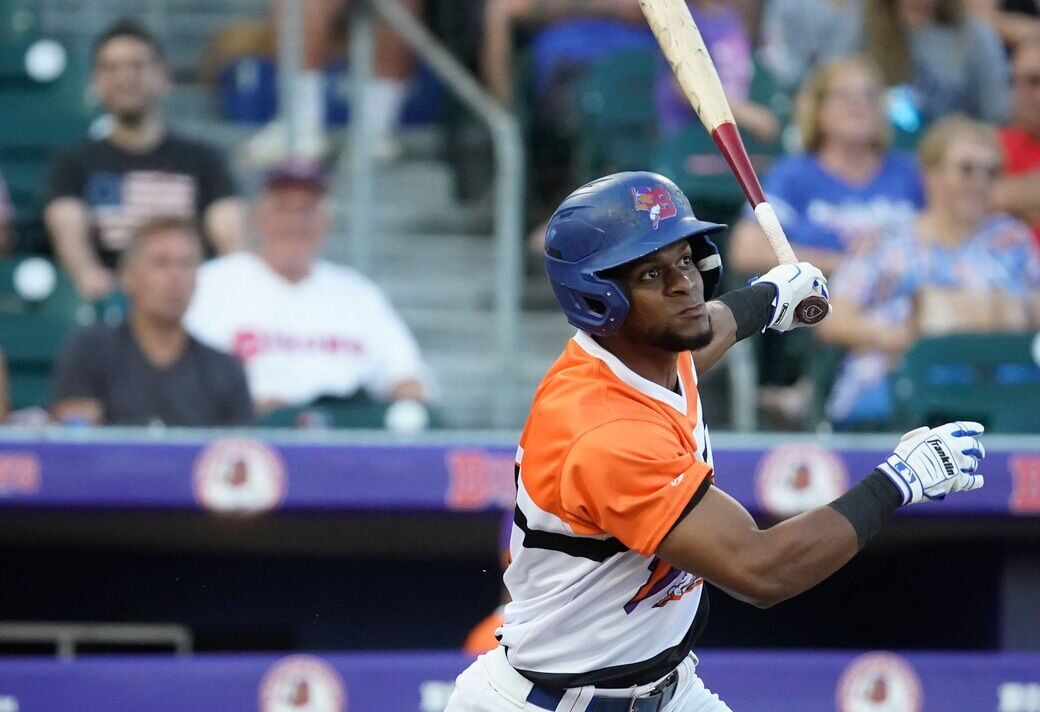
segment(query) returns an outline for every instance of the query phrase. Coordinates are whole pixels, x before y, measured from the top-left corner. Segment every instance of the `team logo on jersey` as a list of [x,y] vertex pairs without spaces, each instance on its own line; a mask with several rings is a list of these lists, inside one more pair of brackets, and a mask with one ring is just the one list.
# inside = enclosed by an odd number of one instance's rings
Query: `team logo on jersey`
[[683,596],[695,589],[703,583],[703,579],[681,570],[675,568],[655,557],[648,567],[651,573],[647,580],[630,600],[624,606],[625,614],[631,614],[641,602],[657,597],[651,607],[656,608],[664,607],[672,602],[680,600]]
[[849,485],[846,467],[840,458],[822,447],[808,443],[797,443],[778,446],[767,452],[760,461],[755,473],[756,498],[764,511],[778,518],[786,518],[825,504],[844,493]]
[[293,655],[277,661],[267,672],[261,682],[259,693],[259,712],[347,712],[347,692],[345,684],[337,671],[322,659],[309,655]]
[[287,475],[283,460],[275,449],[259,441],[248,439],[227,439],[214,442],[204,449],[196,460],[193,473],[193,488],[196,500],[205,508],[220,512],[250,514],[274,509],[283,501],[287,488]]
[[665,189],[658,187],[652,188],[631,188],[636,211],[648,211],[653,230],[658,229],[660,221],[674,217],[677,213],[677,209],[670,195]]
[[839,712],[921,712],[923,697],[921,682],[915,670],[906,660],[897,655],[884,652],[874,652],[857,657],[844,671],[838,681],[836,692],[836,707]]

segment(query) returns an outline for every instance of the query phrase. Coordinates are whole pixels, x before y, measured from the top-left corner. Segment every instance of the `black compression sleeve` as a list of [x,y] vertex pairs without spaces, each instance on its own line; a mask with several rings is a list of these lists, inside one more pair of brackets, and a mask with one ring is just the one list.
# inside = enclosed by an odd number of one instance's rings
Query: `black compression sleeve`
[[740,341],[755,333],[760,332],[768,325],[772,317],[773,309],[773,302],[776,296],[776,288],[770,284],[757,284],[727,292],[717,299],[727,306],[733,314],[737,327],[736,340]]
[[829,505],[849,520],[857,534],[858,548],[862,549],[881,529],[895,511],[902,503],[902,495],[894,483],[882,471],[876,470]]

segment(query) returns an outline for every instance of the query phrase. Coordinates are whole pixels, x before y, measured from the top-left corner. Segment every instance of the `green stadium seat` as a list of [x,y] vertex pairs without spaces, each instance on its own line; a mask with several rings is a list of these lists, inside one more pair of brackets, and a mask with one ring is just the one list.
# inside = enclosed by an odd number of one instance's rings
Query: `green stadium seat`
[[778,119],[782,125],[786,125],[791,119],[793,110],[793,97],[784,88],[771,71],[756,59],[753,66],[753,73],[748,95],[749,100],[762,105],[771,111]]
[[56,285],[51,295],[40,302],[32,303],[23,300],[17,293],[14,286],[14,275],[17,268],[25,258],[15,258],[0,261],[0,313],[12,315],[42,315],[67,320],[71,323],[91,323],[93,316],[84,317],[90,310],[84,311],[85,303],[80,299],[70,278],[56,266]]
[[[723,222],[729,222],[746,202],[743,192],[711,137],[698,122],[663,141],[655,151],[652,163],[653,170],[669,177],[683,190],[697,208],[698,215],[708,219]],[[747,135],[743,135],[744,142],[753,165],[760,176],[767,170],[772,161],[781,151],[778,143],[763,143]]]
[[[279,428],[383,429],[387,410],[391,404],[373,399],[363,391],[349,398],[323,397],[307,405],[281,408],[270,412],[258,418],[256,423],[257,427]],[[443,427],[443,419],[437,411],[429,410],[431,428]]]
[[75,325],[70,320],[58,316],[42,314],[12,314],[0,313],[0,345],[7,361],[11,408],[18,409],[34,406],[45,407],[48,401],[51,375],[54,362]]
[[19,81],[29,81],[25,66],[25,53],[34,41],[40,38],[40,26],[39,10],[31,0],[4,0],[0,5],[0,82]]
[[580,131],[575,150],[575,185],[610,171],[625,170],[645,170],[650,161],[657,135],[657,117],[652,94],[658,67],[655,53],[643,49],[610,54],[593,65],[580,90]]
[[1004,433],[1040,433],[1040,365],[1035,361],[1031,350],[1036,336],[1032,334],[958,334],[920,340],[905,356],[892,378],[892,390],[898,418],[903,425],[937,424],[951,420],[977,420],[996,432]]

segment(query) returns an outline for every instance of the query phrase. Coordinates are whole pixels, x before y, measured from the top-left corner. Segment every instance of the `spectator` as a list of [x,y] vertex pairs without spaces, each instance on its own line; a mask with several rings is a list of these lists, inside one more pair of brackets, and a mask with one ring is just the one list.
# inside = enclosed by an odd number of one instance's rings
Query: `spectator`
[[[328,150],[325,132],[325,90],[323,70],[333,55],[338,37],[342,36],[351,6],[350,0],[311,0],[300,4],[303,28],[302,72],[295,78],[293,104],[299,120],[300,143],[295,149],[296,154],[312,160],[320,160]],[[399,151],[394,136],[407,95],[409,81],[414,69],[414,57],[409,47],[386,22],[376,22],[375,27],[375,79],[369,88],[370,104],[367,108],[375,155],[384,160],[392,158]],[[247,147],[248,156],[254,164],[267,166],[285,159],[289,152],[286,142],[286,127],[276,120],[264,128],[251,139]],[[422,13],[424,0],[404,0],[403,4],[415,14]],[[271,15],[277,19],[282,4],[279,0],[271,2]]]
[[170,217],[153,219],[139,226],[122,256],[122,285],[131,305],[127,319],[118,326],[98,326],[75,335],[63,351],[57,370],[52,412],[57,420],[69,423],[121,425],[218,426],[245,425],[253,420],[245,377],[241,365],[231,357],[204,346],[187,334],[181,323],[191,299],[202,254],[199,236],[191,220]]
[[861,253],[844,265],[831,281],[832,314],[819,328],[820,337],[849,349],[827,405],[829,419],[840,427],[882,423],[892,414],[887,375],[897,358],[922,334],[955,331],[995,331],[1022,330],[1040,326],[1040,257],[1028,228],[1014,218],[992,211],[991,192],[1000,168],[1000,148],[996,132],[988,126],[960,117],[949,117],[930,128],[918,150],[925,174],[926,206],[920,214],[869,252]]
[[306,405],[323,396],[349,398],[364,389],[382,401],[422,401],[426,395],[422,379],[424,369],[416,343],[381,291],[358,272],[317,258],[327,237],[328,217],[323,201],[326,184],[320,167],[297,158],[274,168],[266,175],[254,211],[254,224],[260,240],[258,252],[244,252],[219,258],[202,267],[199,288],[186,319],[190,331],[201,340],[221,350],[235,354],[245,365],[250,388],[258,413],[283,407]]
[[[796,118],[806,152],[802,155],[789,157],[776,164],[765,179],[765,187],[800,258],[808,260],[827,273],[835,269],[847,253],[870,244],[916,211],[923,204],[918,170],[911,157],[889,149],[890,131],[881,101],[883,90],[880,76],[868,59],[852,56],[828,64],[804,85],[797,102]],[[730,258],[734,267],[744,272],[761,273],[775,265],[775,257],[750,212],[735,226]]]
[[[687,4],[714,61],[737,124],[763,142],[774,140],[780,133],[779,121],[767,108],[750,100],[749,95],[754,68],[752,60],[751,41],[740,12],[733,0],[693,0]],[[655,97],[661,132],[666,135],[675,133],[690,124],[699,122],[668,64],[662,58],[655,88]]]
[[14,219],[14,209],[12,205],[7,187],[2,175],[0,173],[0,257],[7,255],[11,250],[13,240],[11,225]]
[[650,48],[654,43],[636,0],[549,0],[545,2],[531,2],[527,0],[487,0],[484,19],[484,44],[480,56],[481,72],[490,91],[505,106],[511,106],[513,97],[513,34],[519,29],[538,30],[532,42],[532,61],[536,91],[541,95],[558,83],[568,83],[576,68],[612,52],[633,48]]
[[910,90],[910,99],[925,125],[947,114],[958,112],[992,123],[1006,120],[1010,106],[1010,96],[1004,79],[1008,73],[1007,60],[1000,39],[992,28],[977,17],[966,14],[962,0],[870,0],[866,5],[864,40],[867,52],[878,65],[888,87],[904,86]]
[[971,10],[995,29],[1008,47],[1014,52],[1022,44],[1040,38],[1040,5],[1034,0],[968,0],[968,5]]
[[994,195],[994,201],[998,208],[1014,214],[1032,226],[1039,246],[1040,244],[1040,38],[1020,45],[1014,59],[1013,71],[1014,123],[1002,129],[1000,134],[1005,156],[1005,175],[997,183]]
[[110,27],[94,42],[92,89],[111,118],[112,129],[105,139],[85,141],[57,159],[51,179],[50,196],[44,215],[59,260],[85,299],[102,299],[116,287],[115,269],[121,252],[127,248],[137,226],[152,216],[172,216],[197,219],[217,253],[239,250],[244,244],[244,213],[241,202],[234,196],[231,178],[221,157],[209,148],[168,131],[158,104],[169,88],[169,76],[161,48],[149,32],[132,20],[121,20]]
[[763,64],[789,92],[794,93],[804,78],[813,74],[824,64],[846,54],[861,44],[863,0],[773,0],[765,4],[762,24],[760,58]]

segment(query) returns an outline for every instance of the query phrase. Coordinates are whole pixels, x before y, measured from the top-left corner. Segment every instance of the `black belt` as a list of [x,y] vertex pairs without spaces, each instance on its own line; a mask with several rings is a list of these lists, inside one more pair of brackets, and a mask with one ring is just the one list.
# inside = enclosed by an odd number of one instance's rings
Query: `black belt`
[[[673,671],[649,692],[637,698],[594,697],[586,708],[586,712],[660,712],[674,696],[677,684],[678,675],[677,671]],[[527,702],[545,710],[556,710],[566,691],[543,687],[535,684],[527,698]]]

